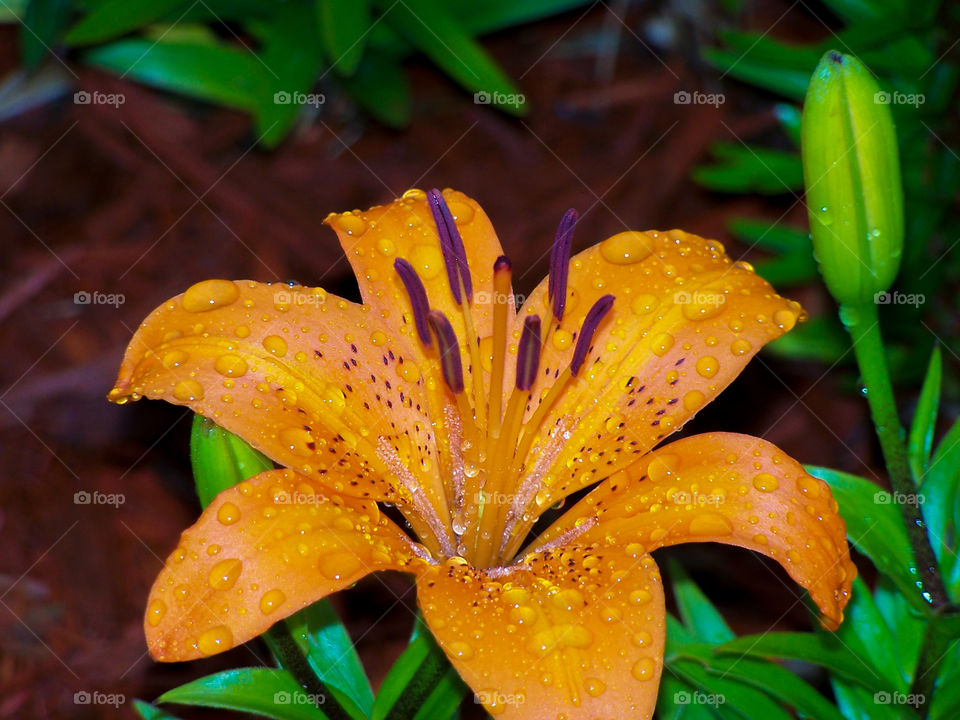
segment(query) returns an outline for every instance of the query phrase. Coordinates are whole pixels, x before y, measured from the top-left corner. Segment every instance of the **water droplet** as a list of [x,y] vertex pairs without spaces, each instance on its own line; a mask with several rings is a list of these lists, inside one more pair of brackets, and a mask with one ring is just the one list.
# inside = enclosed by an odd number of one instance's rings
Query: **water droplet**
[[570,332],[561,328],[555,331],[553,335],[552,342],[554,346],[557,350],[563,350],[569,347],[572,343],[573,337]]
[[521,605],[510,609],[509,616],[511,621],[518,625],[533,624],[537,617],[536,611],[531,607],[525,605]]
[[242,357],[232,354],[225,354],[220,356],[215,360],[214,367],[216,371],[222,375],[229,377],[239,377],[244,375],[247,371],[248,367],[246,362]]
[[816,479],[809,476],[803,476],[797,480],[797,486],[801,492],[811,498],[817,498],[820,494],[820,487]]
[[786,332],[791,330],[795,326],[797,319],[797,315],[790,310],[782,309],[776,311],[773,316],[773,320],[775,325]]
[[570,611],[575,611],[581,609],[585,604],[585,600],[581,592],[572,588],[562,590],[551,597],[552,602],[558,609]]
[[349,235],[354,237],[358,237],[364,234],[367,230],[368,224],[363,218],[351,213],[345,213],[336,217],[335,224],[337,228],[345,232]]
[[268,615],[272,613],[277,609],[285,602],[286,598],[285,594],[280,589],[272,589],[267,592],[261,597],[259,605],[261,611],[264,615]]
[[328,579],[338,581],[355,573],[363,567],[358,557],[352,553],[348,552],[337,551],[332,553],[322,555],[318,564],[321,574]]
[[197,646],[200,652],[205,655],[212,655],[230,649],[233,645],[233,635],[228,627],[221,625],[208,630],[202,633],[197,640]]
[[675,341],[674,337],[668,333],[661,333],[654,338],[651,342],[652,352],[659,357],[665,356],[673,345]]
[[651,658],[642,658],[635,663],[631,669],[631,673],[634,678],[640,681],[648,681],[654,678],[656,667],[655,661]]
[[394,242],[388,238],[379,238],[376,243],[376,248],[379,253],[384,256],[389,257],[395,254],[396,250],[396,246]]
[[587,677],[589,678],[585,678],[585,688],[588,694],[594,697],[598,697],[606,690],[606,686],[604,682],[598,678]]
[[397,365],[397,372],[400,377],[407,381],[412,383],[417,381],[421,375],[419,366],[414,363],[409,361],[406,361]]
[[731,536],[733,528],[730,522],[726,517],[710,512],[706,512],[695,517],[690,523],[689,530],[690,534],[697,536]]
[[681,462],[680,456],[672,453],[657,453],[650,461],[647,470],[647,474],[651,481],[656,482],[661,482],[665,480],[675,473],[679,469]]
[[200,383],[191,379],[181,381],[176,384],[173,390],[173,396],[182,402],[201,401],[204,397],[204,390]]
[[625,231],[617,234],[603,241],[599,247],[600,254],[608,262],[618,265],[625,265],[638,263],[648,257],[653,252],[653,242],[645,233],[634,231]]
[[166,612],[167,608],[166,604],[163,600],[155,599],[149,603],[146,615],[147,621],[150,626],[155,627],[160,624]]
[[285,449],[298,456],[303,457],[309,457],[313,455],[315,451],[315,440],[311,433],[303,428],[294,427],[284,429],[279,432],[278,438]]
[[456,641],[450,644],[448,648],[452,656],[466,660],[471,659],[475,654],[472,646],[464,642]]
[[328,385],[324,390],[322,394],[323,399],[327,407],[327,409],[338,415],[342,414],[346,406],[346,399],[342,390],[334,385]]
[[282,337],[275,335],[270,335],[263,339],[262,344],[263,346],[268,352],[277,357],[282,357],[286,355],[288,348],[286,341]]
[[181,365],[186,362],[189,356],[185,351],[177,349],[164,353],[161,359],[161,362],[166,369],[173,369]]
[[683,398],[683,404],[685,409],[689,411],[693,411],[702,407],[705,401],[705,394],[698,390],[693,390],[686,393]]
[[718,360],[714,357],[710,356],[703,356],[698,359],[696,365],[696,370],[698,374],[705,378],[712,378],[718,372],[719,366]]
[[465,203],[453,201],[448,204],[452,215],[457,225],[464,225],[470,222],[473,218],[475,214],[474,209],[469,205]]
[[758,491],[765,492],[772,492],[776,490],[779,484],[777,478],[771,474],[767,473],[760,473],[753,478],[753,485]]
[[371,344],[375,346],[381,346],[385,344],[387,340],[387,335],[383,332],[378,330],[373,332],[370,337]]
[[629,601],[637,605],[642,605],[647,603],[651,600],[652,596],[650,592],[642,589],[638,589],[631,592],[629,596]]
[[730,346],[731,353],[737,356],[742,356],[749,352],[752,348],[751,343],[743,338],[740,338],[733,341]]
[[698,291],[692,295],[688,293],[677,293],[676,297],[686,300],[681,306],[681,311],[684,317],[691,321],[701,321],[715,317],[724,311],[726,297],[719,292]]
[[242,570],[242,563],[239,559],[231,558],[222,561],[216,564],[210,572],[208,579],[209,584],[211,588],[222,591],[229,590],[236,582]]
[[184,310],[195,313],[209,311],[235,302],[239,296],[239,290],[233,281],[214,279],[196,283],[186,290],[181,299],[181,304]]
[[231,525],[237,522],[240,518],[241,514],[239,508],[231,502],[226,502],[217,510],[217,518],[220,523],[224,525]]
[[433,279],[440,273],[443,266],[443,262],[442,255],[439,248],[433,245],[417,245],[412,249],[409,261],[422,279]]

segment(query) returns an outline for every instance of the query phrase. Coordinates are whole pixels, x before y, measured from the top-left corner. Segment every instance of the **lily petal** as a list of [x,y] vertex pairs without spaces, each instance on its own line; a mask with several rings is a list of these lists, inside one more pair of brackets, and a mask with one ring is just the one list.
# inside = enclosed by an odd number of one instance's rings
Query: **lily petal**
[[665,625],[664,597],[658,569],[650,556],[635,558],[615,546],[583,546],[559,548],[527,556],[522,563],[492,573],[474,568],[458,558],[430,568],[418,578],[418,600],[427,623],[454,666],[491,714],[508,719],[545,720],[591,720],[598,717],[651,718],[654,709],[664,653]]
[[[531,466],[554,446],[562,446],[546,471],[534,511],[541,512],[570,493],[601,480],[634,461],[687,422],[733,380],[761,347],[791,329],[801,315],[801,306],[780,296],[745,263],[733,263],[718,242],[676,230],[665,232],[624,232],[576,255],[571,261],[564,322],[551,326],[533,396],[538,402],[528,409],[527,419],[572,359],[577,336],[587,311],[600,297],[612,293],[615,297],[612,310],[596,332],[587,361],[578,378],[572,379],[539,425],[540,440],[535,442],[527,461]],[[517,319],[549,307],[546,280],[528,298]]]
[[239,281],[211,280],[201,282],[156,309],[142,324],[128,346],[111,399],[119,403],[145,396],[188,406],[246,440],[276,462],[322,482],[340,493],[397,503],[415,523],[424,503],[410,488],[421,487],[440,517],[447,511],[419,365],[408,359],[418,354],[406,337],[381,331],[369,307],[351,303],[317,288]]
[[535,543],[534,549],[573,532],[579,542],[616,542],[638,556],[662,547],[691,542],[717,542],[741,546],[761,553],[779,562],[796,582],[807,589],[822,613],[822,624],[833,629],[840,624],[857,570],[850,558],[845,525],[827,484],[806,473],[802,466],[773,445],[756,437],[726,433],[712,433],[683,438],[658,450],[610,478],[567,512]]
[[185,661],[219,653],[261,634],[275,622],[376,570],[416,570],[427,563],[418,557],[411,542],[393,522],[379,513],[376,503],[330,494],[327,488],[287,469],[264,472],[219,494],[192,527],[186,531],[152,587],[144,624],[150,654],[159,661]]

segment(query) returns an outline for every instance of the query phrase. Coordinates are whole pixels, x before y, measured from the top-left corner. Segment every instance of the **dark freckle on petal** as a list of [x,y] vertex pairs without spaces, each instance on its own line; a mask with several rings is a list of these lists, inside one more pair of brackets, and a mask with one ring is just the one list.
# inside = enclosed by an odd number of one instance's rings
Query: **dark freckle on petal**
[[668,405],[673,405],[677,403],[679,399],[678,398],[674,398],[668,401]]
[[657,426],[660,424],[660,420],[658,419],[651,422],[651,426]]
[[353,353],[357,353],[358,351],[356,344],[351,343],[351,350]]
[[342,363],[344,368],[349,371],[350,369],[350,364],[345,361]]
[[646,403],[648,405],[652,404],[654,402],[654,398],[652,397],[648,399]]
[[666,413],[666,410],[665,409],[661,409],[655,412],[656,416],[661,416]]
[[676,361],[675,366],[679,366],[683,364],[685,360],[685,357],[682,357]]

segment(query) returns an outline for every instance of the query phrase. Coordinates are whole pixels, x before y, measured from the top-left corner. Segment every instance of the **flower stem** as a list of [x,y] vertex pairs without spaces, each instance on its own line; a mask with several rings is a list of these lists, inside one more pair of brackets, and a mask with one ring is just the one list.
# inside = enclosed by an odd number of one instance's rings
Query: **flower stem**
[[935,610],[945,606],[949,600],[943,584],[918,503],[909,502],[911,496],[916,490],[909,466],[904,431],[899,420],[880,330],[877,306],[871,302],[854,306],[841,306],[841,318],[850,334],[875,428],[879,439],[894,495],[894,500],[906,525],[911,545],[917,561],[923,599]]

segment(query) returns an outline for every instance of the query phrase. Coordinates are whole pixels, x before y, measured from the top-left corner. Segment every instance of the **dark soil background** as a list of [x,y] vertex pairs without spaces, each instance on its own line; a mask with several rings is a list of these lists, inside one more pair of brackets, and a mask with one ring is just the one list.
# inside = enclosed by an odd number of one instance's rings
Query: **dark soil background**
[[[351,296],[357,292],[332,232],[320,224],[327,212],[386,202],[409,187],[454,186],[482,202],[515,263],[518,293],[530,290],[546,270],[548,247],[562,212],[573,205],[583,213],[576,240],[578,249],[621,230],[677,227],[722,240],[733,256],[758,257],[726,235],[725,219],[738,213],[805,224],[805,209],[798,198],[729,197],[702,191],[688,177],[714,140],[776,138],[771,97],[724,79],[698,62],[698,43],[711,37],[716,18],[675,16],[649,4],[632,5],[620,16],[603,4],[487,38],[486,45],[526,92],[532,113],[520,121],[478,104],[424,63],[409,62],[416,96],[415,120],[406,132],[390,131],[365,119],[331,88],[322,114],[305,123],[274,153],[259,149],[245,116],[183,101],[74,66],[83,89],[125,93],[122,107],[73,105],[69,97],[0,124],[0,429],[3,433],[0,469],[0,718],[133,717],[130,708],[77,706],[73,694],[85,690],[151,699],[173,686],[221,668],[259,663],[268,656],[258,642],[204,662],[160,667],[147,657],[140,624],[147,590],[181,531],[197,516],[187,456],[189,417],[182,409],[149,401],[117,408],[104,400],[126,343],[140,320],[161,302],[204,277],[297,280]],[[781,362],[763,354],[719,400],[699,415],[690,430],[722,429],[760,434],[802,460],[870,475],[877,458],[862,402],[842,391],[845,369]],[[709,545],[659,553],[681,559],[740,632],[810,627],[797,590],[778,567],[744,551]],[[369,579],[336,600],[375,684],[406,642],[416,600],[407,580],[400,575]],[[803,3],[753,2],[741,25],[795,41],[823,38],[831,31]],[[674,104],[677,90],[726,93],[720,107]],[[74,504],[74,493],[93,490],[126,496],[119,507]],[[16,32],[5,27],[0,35],[0,71],[16,66]],[[74,304],[79,291],[123,294],[124,303],[115,306]],[[828,302],[816,287],[793,294],[814,310]],[[648,30],[653,17],[675,37],[657,46]],[[183,717],[218,717],[221,713],[182,713]]]

